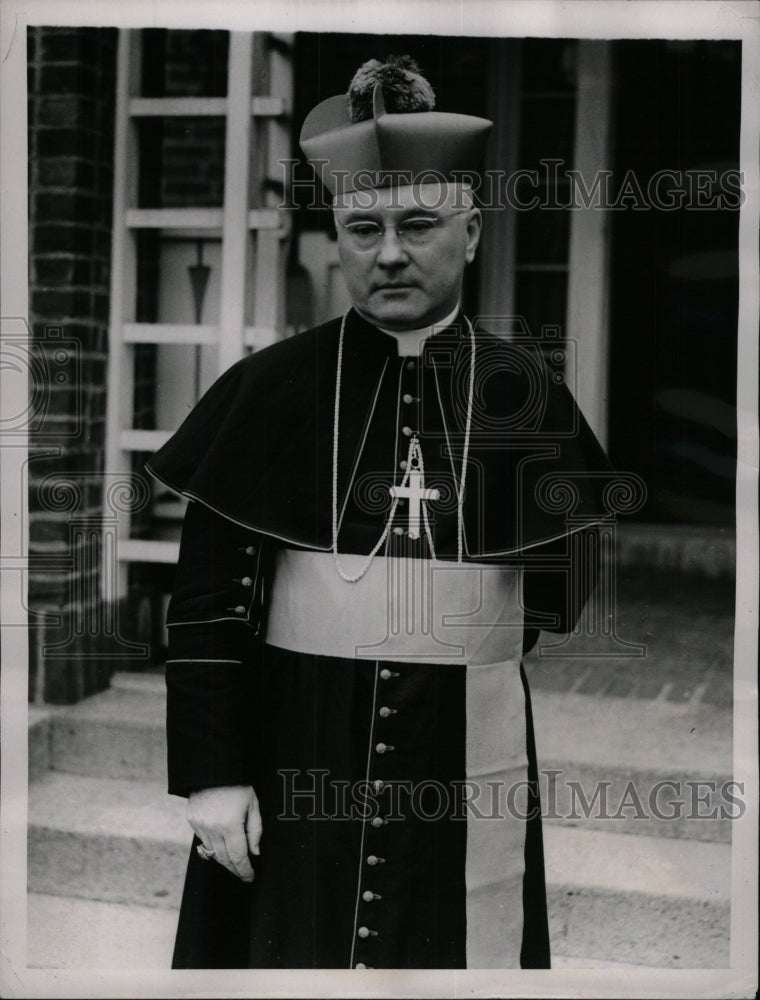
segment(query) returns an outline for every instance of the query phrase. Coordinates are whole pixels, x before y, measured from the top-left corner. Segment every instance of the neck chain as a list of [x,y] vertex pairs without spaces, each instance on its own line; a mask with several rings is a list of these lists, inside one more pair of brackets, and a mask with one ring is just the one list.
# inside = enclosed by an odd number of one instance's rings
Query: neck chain
[[[392,502],[386,525],[380,537],[357,574],[347,574],[340,561],[338,550],[338,456],[340,401],[342,382],[342,363],[346,316],[344,314],[341,325],[338,346],[334,414],[332,469],[332,551],[337,570],[342,579],[350,583],[359,582],[367,572],[374,558],[388,537],[399,501],[399,491],[407,488],[413,473],[424,476],[424,467],[420,445],[416,435],[411,436],[404,477],[399,487],[391,487],[390,492]],[[460,483],[457,489],[457,543],[458,549],[457,562],[461,563],[463,559],[463,505],[473,408],[476,346],[474,332],[471,322],[465,317],[469,329],[471,348],[467,411]],[[423,501],[421,505],[423,523],[432,559],[436,558],[426,507]],[[437,491],[429,491],[432,495]]]

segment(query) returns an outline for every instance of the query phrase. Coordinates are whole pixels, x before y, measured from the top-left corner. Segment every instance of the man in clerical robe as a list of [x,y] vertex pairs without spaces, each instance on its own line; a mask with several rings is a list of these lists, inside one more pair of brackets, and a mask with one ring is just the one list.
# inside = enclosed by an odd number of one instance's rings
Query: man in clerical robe
[[[504,341],[461,312],[462,274],[477,252],[482,217],[464,177],[475,177],[491,122],[433,110],[433,92],[410,59],[361,66],[348,92],[316,107],[302,127],[301,145],[331,194],[340,259],[352,305],[348,314],[248,356],[222,375],[148,467],[159,480],[188,499],[176,583],[169,610],[168,707],[169,791],[188,798],[188,818],[194,833],[174,957],[174,967],[483,968],[549,967],[549,952],[539,802],[529,697],[521,659],[542,629],[572,630],[593,583],[594,566],[578,564],[592,548],[581,543],[601,517],[597,485],[608,463],[558,373],[535,345]],[[572,524],[560,499],[573,490]]]

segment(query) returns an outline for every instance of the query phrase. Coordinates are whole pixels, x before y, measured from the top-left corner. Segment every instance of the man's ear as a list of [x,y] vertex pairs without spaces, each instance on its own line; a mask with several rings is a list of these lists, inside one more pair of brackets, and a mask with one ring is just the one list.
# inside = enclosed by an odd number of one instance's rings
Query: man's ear
[[480,239],[482,227],[482,215],[478,208],[474,207],[468,211],[467,228],[467,240],[465,260],[468,264],[472,262],[475,256],[478,244]]

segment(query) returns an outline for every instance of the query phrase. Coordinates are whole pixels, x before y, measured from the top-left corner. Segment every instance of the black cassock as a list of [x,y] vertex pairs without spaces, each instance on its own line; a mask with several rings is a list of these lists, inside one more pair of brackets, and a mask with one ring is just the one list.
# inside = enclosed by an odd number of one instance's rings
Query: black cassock
[[[260,800],[264,832],[251,886],[191,851],[174,956],[174,967],[395,967],[400,968],[549,967],[549,953],[540,815],[530,701],[519,653],[535,644],[539,627],[562,633],[573,627],[596,579],[594,528],[604,517],[601,494],[611,468],[564,384],[556,344],[550,359],[537,342],[502,340],[477,329],[474,400],[463,504],[463,564],[457,564],[457,512],[469,395],[471,341],[464,317],[428,338],[420,358],[399,357],[396,341],[351,312],[345,320],[336,490],[333,483],[335,395],[340,319],[242,359],[218,380],[147,467],[158,480],[189,499],[175,586],[169,611],[168,714],[169,791],[181,795],[209,786],[252,784]],[[465,633],[458,658],[427,631],[424,648],[396,633],[397,645],[377,643],[372,628],[434,575],[473,572],[477,583],[463,602],[507,608]],[[382,536],[390,511],[389,487],[400,484],[411,436],[420,439],[426,486],[438,492],[426,505],[435,560],[424,529],[419,540],[408,536],[403,506],[366,578],[355,585],[341,580],[331,558],[333,502],[337,502],[339,551],[354,570]],[[469,640],[489,633],[497,651],[468,657]],[[403,565],[403,593],[377,589]],[[483,795],[499,785],[503,798],[488,812]],[[458,600],[460,575],[442,589]],[[352,654],[365,634],[368,649]]]

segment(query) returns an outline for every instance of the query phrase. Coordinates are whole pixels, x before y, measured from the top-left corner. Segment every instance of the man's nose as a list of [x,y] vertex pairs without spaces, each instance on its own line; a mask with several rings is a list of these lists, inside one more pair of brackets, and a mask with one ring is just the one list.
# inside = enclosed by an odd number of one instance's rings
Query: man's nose
[[405,247],[401,241],[395,228],[391,226],[387,226],[384,230],[378,253],[377,263],[381,266],[386,267],[396,266],[406,262],[408,258]]

